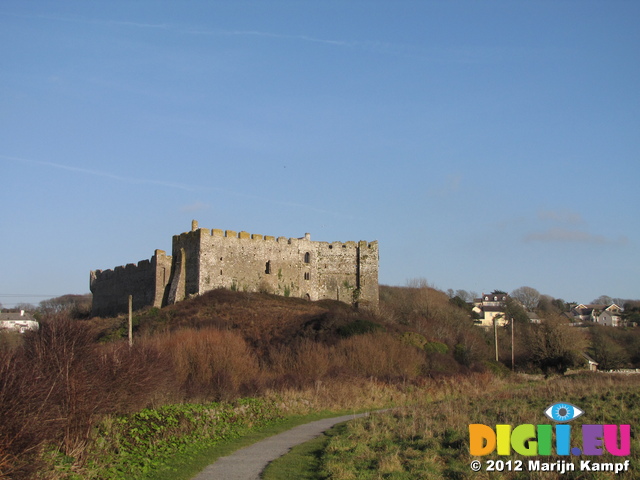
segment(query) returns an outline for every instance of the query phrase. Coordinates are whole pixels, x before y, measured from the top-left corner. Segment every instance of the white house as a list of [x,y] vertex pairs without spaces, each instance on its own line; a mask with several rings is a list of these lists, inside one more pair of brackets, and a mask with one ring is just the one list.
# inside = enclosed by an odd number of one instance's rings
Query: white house
[[22,310],[19,312],[0,313],[0,329],[19,331],[21,334],[29,330],[39,330],[39,324],[31,314]]
[[498,326],[504,326],[507,322],[505,314],[505,310],[508,294],[504,293],[498,293],[485,294],[483,293],[481,299],[476,299],[473,311],[481,317],[477,325],[488,327],[493,326],[494,318]]
[[572,308],[571,313],[574,318],[574,321],[581,322],[588,321],[607,326],[622,326],[622,321],[621,316],[622,308],[615,304],[579,304]]
[[594,310],[595,321],[599,324],[607,326],[611,326],[616,327],[622,325],[621,314],[621,309],[617,305],[613,304],[601,310]]

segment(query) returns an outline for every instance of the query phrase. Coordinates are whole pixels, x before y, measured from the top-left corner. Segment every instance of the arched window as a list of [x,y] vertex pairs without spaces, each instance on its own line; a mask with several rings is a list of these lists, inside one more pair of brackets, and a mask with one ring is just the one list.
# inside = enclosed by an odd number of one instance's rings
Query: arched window
[[310,253],[308,252],[306,252],[304,256],[304,263],[310,263]]

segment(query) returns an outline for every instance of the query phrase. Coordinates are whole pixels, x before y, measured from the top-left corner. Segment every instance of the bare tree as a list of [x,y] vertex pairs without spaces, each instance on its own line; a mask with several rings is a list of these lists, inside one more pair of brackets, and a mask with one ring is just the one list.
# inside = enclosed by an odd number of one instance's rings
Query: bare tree
[[461,299],[466,302],[470,302],[474,300],[474,296],[473,293],[467,291],[462,289],[458,289],[455,293],[455,296],[457,296]]
[[567,304],[561,299],[556,299],[551,296],[547,295],[541,295],[538,304],[536,311],[543,312],[549,314],[556,314],[564,312],[568,310]]
[[524,307],[529,311],[533,311],[537,307],[540,300],[540,292],[535,289],[527,286],[523,286],[518,288],[511,292],[510,296],[521,302]]
[[610,296],[605,295],[601,295],[601,296],[597,298],[592,301],[592,304],[601,305],[610,305],[615,302],[613,300]]
[[15,310],[23,310],[27,312],[34,312],[38,309],[37,308],[36,306],[30,303],[26,303],[22,302],[24,303],[19,303],[15,305]]
[[42,313],[46,315],[52,315],[65,312],[71,313],[75,317],[79,317],[88,316],[91,309],[92,295],[90,294],[78,295],[72,294],[65,295],[41,301],[39,306]]

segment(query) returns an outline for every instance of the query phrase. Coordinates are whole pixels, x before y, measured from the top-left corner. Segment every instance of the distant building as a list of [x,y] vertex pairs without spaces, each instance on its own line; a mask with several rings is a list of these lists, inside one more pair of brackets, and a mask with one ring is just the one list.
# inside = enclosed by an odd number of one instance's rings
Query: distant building
[[538,324],[542,322],[537,314],[538,313],[533,312],[526,312],[528,318],[530,323],[533,323]]
[[263,292],[312,300],[333,299],[376,310],[378,303],[378,242],[354,241],[328,243],[311,241],[309,233],[300,238],[277,237],[226,230],[200,228],[194,219],[191,231],[174,236],[171,256],[159,249],[151,259],[105,271],[99,270],[90,272],[90,288],[93,294],[92,314],[104,316],[128,311],[128,295],[133,296],[133,310],[148,306],[160,307],[178,302],[186,298],[219,288],[251,292]]
[[483,293],[481,298],[475,300],[473,310],[480,318],[477,324],[486,327],[493,326],[494,320],[498,326],[504,326],[507,322],[505,313],[506,309],[506,303],[509,295],[505,293],[497,293],[485,294]]
[[17,312],[0,313],[0,329],[19,331],[21,333],[31,330],[39,330],[39,324],[31,314],[22,310]]
[[598,366],[599,364],[595,360],[585,353],[581,353],[585,361],[587,367],[589,371],[597,371]]
[[600,325],[617,327],[622,325],[622,308],[615,304],[579,304],[572,308],[570,313],[572,316],[575,322],[592,322]]

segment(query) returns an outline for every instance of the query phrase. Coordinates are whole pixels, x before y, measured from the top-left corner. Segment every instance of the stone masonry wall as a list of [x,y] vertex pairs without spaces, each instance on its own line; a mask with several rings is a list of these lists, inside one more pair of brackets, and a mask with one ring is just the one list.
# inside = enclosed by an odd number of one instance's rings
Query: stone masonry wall
[[179,249],[185,250],[186,264],[185,295],[201,294],[212,289],[223,288],[244,291],[260,291],[315,300],[328,298],[375,308],[378,303],[378,244],[363,242],[332,243],[311,241],[309,233],[302,238],[273,237],[250,233],[201,228],[194,224],[193,231],[174,236],[173,243],[174,257]]
[[199,228],[194,220],[191,231],[173,237],[171,257],[156,254],[148,265],[141,261],[136,269],[118,267],[114,273],[92,272],[92,291],[94,295],[94,315],[109,310],[126,311],[129,291],[134,291],[134,309],[147,305],[161,306],[174,303],[192,295],[198,295],[217,288],[254,292],[258,291],[313,300],[334,299],[376,309],[378,304],[378,242],[312,242],[308,233],[302,238],[274,237],[226,230]]
[[90,271],[90,289],[93,294],[92,315],[97,316],[106,316],[128,311],[128,296],[133,295],[133,309],[137,310],[145,306],[162,306],[166,295],[166,289],[169,283],[173,258],[161,250],[156,250],[154,256],[149,260],[143,260],[135,264],[130,264],[103,271],[102,270]]

